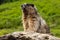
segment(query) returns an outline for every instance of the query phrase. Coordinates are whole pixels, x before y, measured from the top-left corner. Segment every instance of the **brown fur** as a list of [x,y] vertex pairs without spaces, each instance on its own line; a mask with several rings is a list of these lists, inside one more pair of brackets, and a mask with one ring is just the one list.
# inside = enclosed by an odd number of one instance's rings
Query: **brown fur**
[[[42,17],[39,17],[38,13],[37,13],[36,9],[33,4],[24,4],[24,5],[22,5],[22,9],[23,9],[23,17],[22,17],[22,20],[23,20],[24,31],[33,31],[33,32],[38,32],[38,33],[50,33],[50,29],[46,23],[45,20],[42,19]],[[23,7],[24,6],[24,7]]]

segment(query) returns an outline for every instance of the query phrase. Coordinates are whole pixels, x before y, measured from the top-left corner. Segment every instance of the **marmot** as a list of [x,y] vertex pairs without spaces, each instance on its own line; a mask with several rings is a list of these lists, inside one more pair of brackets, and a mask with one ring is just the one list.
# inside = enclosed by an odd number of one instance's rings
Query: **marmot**
[[40,16],[39,15],[34,5],[35,4],[24,4],[22,5],[21,5],[23,13],[22,19],[23,21],[24,31],[26,32],[27,31],[31,31],[41,33],[50,33],[50,29],[43,18]]

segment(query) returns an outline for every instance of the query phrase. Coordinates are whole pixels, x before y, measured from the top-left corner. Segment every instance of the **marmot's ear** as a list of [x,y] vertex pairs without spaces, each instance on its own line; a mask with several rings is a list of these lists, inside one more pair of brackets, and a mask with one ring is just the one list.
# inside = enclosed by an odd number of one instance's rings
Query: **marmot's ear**
[[23,7],[23,5],[20,6]]
[[32,7],[34,7],[34,4],[31,4]]
[[25,5],[30,6],[34,7],[34,4],[27,4]]

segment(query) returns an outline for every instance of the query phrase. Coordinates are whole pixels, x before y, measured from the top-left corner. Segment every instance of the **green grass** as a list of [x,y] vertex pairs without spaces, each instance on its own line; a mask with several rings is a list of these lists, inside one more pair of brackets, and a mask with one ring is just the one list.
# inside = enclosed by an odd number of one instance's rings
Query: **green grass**
[[60,29],[51,29],[51,31],[53,34],[54,35],[58,37],[60,37]]
[[40,15],[44,18],[51,29],[51,31],[55,36],[60,37],[60,0],[28,0],[30,1],[26,0],[21,0],[19,1],[15,2],[17,1],[13,2],[7,3],[0,5],[0,35],[4,35],[8,33],[11,33],[17,31],[23,31],[22,24],[22,19],[21,21],[22,17],[22,11],[20,6],[22,5],[20,4],[28,3],[32,3],[36,6],[38,11],[40,14],[38,15]]
[[7,29],[5,28],[6,29],[1,29],[0,32],[0,36],[10,33],[19,31],[23,31],[23,27],[20,27],[20,26],[16,28],[11,28]]

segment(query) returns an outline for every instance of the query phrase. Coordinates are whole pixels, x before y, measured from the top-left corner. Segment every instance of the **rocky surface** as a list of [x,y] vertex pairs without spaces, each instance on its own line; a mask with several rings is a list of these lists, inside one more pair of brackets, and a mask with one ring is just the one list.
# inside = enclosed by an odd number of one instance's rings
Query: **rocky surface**
[[15,33],[8,34],[0,37],[0,40],[60,40],[60,38],[58,38],[54,36],[48,34],[44,34],[32,32],[13,32]]

